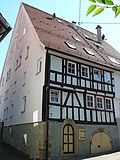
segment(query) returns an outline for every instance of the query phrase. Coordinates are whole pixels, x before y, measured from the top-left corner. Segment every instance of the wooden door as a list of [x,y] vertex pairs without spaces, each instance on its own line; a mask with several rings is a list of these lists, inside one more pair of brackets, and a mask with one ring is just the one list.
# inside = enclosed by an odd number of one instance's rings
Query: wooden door
[[101,136],[102,140],[101,138],[102,143],[101,141],[102,145],[102,149],[101,147],[102,151],[103,152],[112,150],[112,147],[109,136],[105,133],[104,132],[100,132],[102,133],[102,138]]
[[104,152],[109,151],[112,149],[112,148],[109,136],[105,133],[103,132],[98,132],[100,133],[96,133],[92,138],[91,147],[91,154],[96,153]]

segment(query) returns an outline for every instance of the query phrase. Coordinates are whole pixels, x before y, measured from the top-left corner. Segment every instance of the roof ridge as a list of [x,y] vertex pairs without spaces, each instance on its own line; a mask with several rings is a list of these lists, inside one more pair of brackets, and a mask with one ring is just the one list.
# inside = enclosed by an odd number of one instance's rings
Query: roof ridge
[[53,15],[40,9],[32,6],[23,2],[21,3],[25,6],[27,6],[39,11],[52,16]]
[[[25,6],[27,6],[34,9],[46,14],[50,16],[51,16],[53,15],[49,13],[38,8],[32,6],[23,2],[21,3]],[[68,25],[72,23],[70,22],[69,21],[64,19],[60,17],[56,17],[58,16],[55,17],[67,23]],[[80,27],[80,28],[84,29],[81,27]],[[53,12],[53,14],[54,14],[54,13]]]

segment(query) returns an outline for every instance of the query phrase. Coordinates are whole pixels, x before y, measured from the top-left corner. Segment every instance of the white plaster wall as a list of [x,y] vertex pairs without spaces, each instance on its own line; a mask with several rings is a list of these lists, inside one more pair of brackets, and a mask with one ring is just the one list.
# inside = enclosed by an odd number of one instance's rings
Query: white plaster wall
[[120,118],[120,72],[115,71],[114,73],[114,77],[115,89],[115,105],[114,103],[115,107],[115,112],[116,118]]
[[[8,113],[6,121],[5,119],[5,124],[6,126],[11,125],[25,123],[37,122],[42,120],[42,97],[44,81],[45,63],[46,51],[43,44],[41,44],[33,27],[23,6],[21,5],[16,22],[12,37],[10,43],[6,59],[3,70],[2,78],[6,79],[6,74],[10,67],[11,69],[11,76],[9,80],[6,82],[5,80],[4,86],[1,86],[0,91],[0,95],[4,96],[5,91],[9,88],[9,92],[8,99],[4,101],[3,97],[0,106],[0,116],[3,121],[3,117],[4,109],[8,108]],[[36,74],[37,72],[37,61],[40,57],[41,58],[42,64],[42,68],[40,73]],[[15,72],[16,61],[20,54],[22,57],[21,65]],[[23,110],[23,98],[25,95],[27,99],[26,104],[26,111],[23,113],[20,112]],[[29,47],[29,55],[27,59],[25,59],[28,45]],[[10,118],[11,110],[11,105],[13,104],[12,118]],[[24,72],[26,72],[25,85],[24,82]],[[16,80],[16,85],[15,83]]]

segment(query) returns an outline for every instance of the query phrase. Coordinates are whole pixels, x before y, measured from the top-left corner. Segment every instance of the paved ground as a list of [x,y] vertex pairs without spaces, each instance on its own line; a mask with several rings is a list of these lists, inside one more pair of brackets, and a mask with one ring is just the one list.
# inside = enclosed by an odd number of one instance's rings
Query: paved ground
[[23,156],[23,155],[12,148],[6,145],[0,141],[0,160],[29,160]]
[[120,150],[119,152],[115,152],[113,153],[100,156],[96,156],[96,157],[81,159],[84,160],[120,160]]
[[[29,160],[19,152],[18,152],[14,149],[8,146],[0,141],[0,160]],[[116,152],[108,154],[103,155],[90,158],[83,158],[80,160],[120,160],[120,151],[119,151],[117,152]]]

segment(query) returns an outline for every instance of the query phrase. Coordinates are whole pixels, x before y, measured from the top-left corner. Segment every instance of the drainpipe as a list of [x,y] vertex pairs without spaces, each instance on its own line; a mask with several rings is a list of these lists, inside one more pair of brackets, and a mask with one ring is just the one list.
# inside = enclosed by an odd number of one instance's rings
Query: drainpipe
[[102,46],[102,42],[101,29],[102,27],[99,25],[96,27],[97,31],[97,37],[98,41]]
[[49,134],[48,131],[49,133],[48,129],[49,130],[48,117],[48,97],[49,93],[48,95],[49,91],[49,87],[47,85],[46,88],[46,104],[45,102],[46,108],[46,158],[45,156],[46,160],[48,160],[48,138]]

